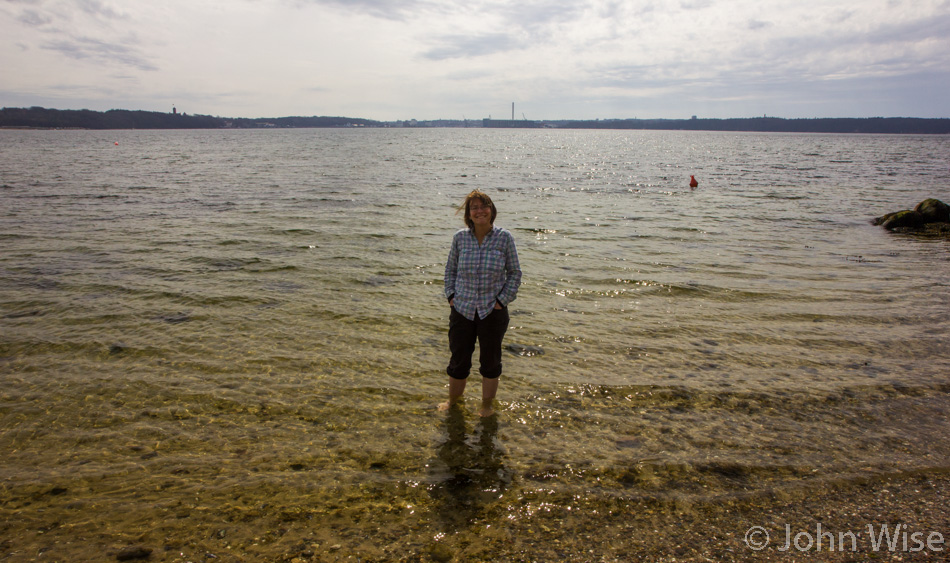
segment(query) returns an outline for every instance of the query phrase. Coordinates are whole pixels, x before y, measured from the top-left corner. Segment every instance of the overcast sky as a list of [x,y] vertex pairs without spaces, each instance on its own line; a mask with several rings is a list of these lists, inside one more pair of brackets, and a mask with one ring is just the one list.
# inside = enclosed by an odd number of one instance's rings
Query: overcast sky
[[0,106],[106,110],[115,108],[196,113],[227,117],[344,116],[385,120],[510,118],[512,101],[518,118],[551,119],[734,117],[861,117],[884,116],[950,117],[950,0],[121,0],[0,0]]

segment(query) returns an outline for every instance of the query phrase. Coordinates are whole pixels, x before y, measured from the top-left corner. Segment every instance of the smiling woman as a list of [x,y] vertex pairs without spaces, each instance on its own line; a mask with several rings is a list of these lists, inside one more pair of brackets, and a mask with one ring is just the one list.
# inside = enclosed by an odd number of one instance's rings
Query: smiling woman
[[483,377],[480,416],[486,417],[494,414],[493,404],[502,370],[501,359],[501,344],[509,322],[507,305],[516,298],[522,275],[514,241],[510,231],[493,226],[498,211],[489,196],[478,190],[472,190],[458,209],[463,210],[467,228],[456,232],[446,265],[444,280],[445,294],[451,307],[449,334],[451,358],[446,370],[449,377],[449,400],[440,405],[440,410],[449,410],[461,399],[472,364],[472,356],[477,339],[480,348],[479,370]]

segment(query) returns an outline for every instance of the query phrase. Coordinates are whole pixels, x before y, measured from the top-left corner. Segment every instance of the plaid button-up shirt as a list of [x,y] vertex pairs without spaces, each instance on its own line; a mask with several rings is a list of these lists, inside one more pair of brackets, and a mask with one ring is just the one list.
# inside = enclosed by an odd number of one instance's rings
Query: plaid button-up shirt
[[491,313],[497,300],[504,307],[515,299],[521,282],[522,274],[513,236],[509,231],[494,226],[480,245],[472,230],[466,228],[458,231],[454,236],[445,269],[444,288],[446,298],[454,301],[454,309],[470,320],[474,320],[476,314],[483,319]]

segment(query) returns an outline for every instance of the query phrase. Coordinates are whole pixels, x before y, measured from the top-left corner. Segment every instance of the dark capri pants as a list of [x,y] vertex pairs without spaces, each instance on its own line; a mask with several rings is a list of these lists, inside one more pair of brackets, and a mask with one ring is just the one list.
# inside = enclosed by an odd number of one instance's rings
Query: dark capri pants
[[449,324],[449,341],[451,358],[446,371],[449,376],[456,379],[467,379],[472,366],[472,356],[477,338],[480,351],[479,360],[480,364],[479,371],[483,377],[491,379],[497,378],[502,374],[501,347],[503,338],[509,324],[508,308],[495,309],[484,319],[479,319],[477,313],[474,321],[467,319],[452,307]]

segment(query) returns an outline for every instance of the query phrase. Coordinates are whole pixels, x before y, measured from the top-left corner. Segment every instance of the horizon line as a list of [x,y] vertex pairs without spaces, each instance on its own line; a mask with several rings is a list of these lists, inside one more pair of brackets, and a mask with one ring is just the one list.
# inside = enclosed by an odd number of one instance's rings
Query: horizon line
[[522,122],[605,121],[667,121],[738,120],[765,119],[792,120],[897,119],[948,120],[950,117],[888,116],[865,116],[861,117],[847,116],[825,117],[786,117],[770,115],[739,117],[702,117],[694,114],[689,117],[608,117],[586,118],[550,118],[532,119],[494,118],[490,117],[478,118],[460,117],[378,119],[345,115],[315,114],[309,115],[295,114],[254,117],[236,116],[227,116],[198,113],[177,112],[177,107],[173,106],[173,111],[119,108],[113,108],[106,110],[94,110],[86,108],[76,109],[66,109],[38,106],[3,106],[0,110],[10,110],[15,109],[30,110],[37,109],[57,111],[85,111],[99,113],[106,113],[112,111],[144,112],[162,114],[176,114],[184,117],[195,116],[213,117],[223,119],[249,119],[247,120],[323,117],[357,119],[382,123],[416,121],[420,122],[441,121],[478,122],[482,121],[513,122]]

